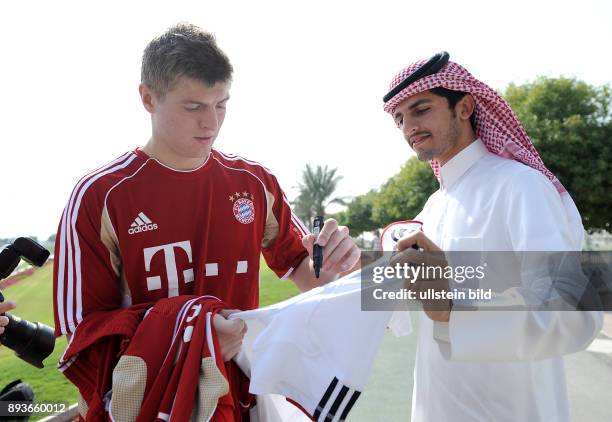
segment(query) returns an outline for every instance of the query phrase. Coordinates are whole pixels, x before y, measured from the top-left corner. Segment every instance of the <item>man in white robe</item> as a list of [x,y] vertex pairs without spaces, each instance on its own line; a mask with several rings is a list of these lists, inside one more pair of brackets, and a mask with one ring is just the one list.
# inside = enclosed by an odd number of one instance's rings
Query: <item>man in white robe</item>
[[[448,60],[448,53],[441,53],[426,61],[419,61],[402,70],[393,80],[383,108],[392,115],[407,142],[421,160],[429,161],[440,185],[415,219],[423,222],[423,230],[401,240],[397,248],[410,255],[410,262],[417,263],[419,252],[409,248],[417,244],[423,251],[481,251],[485,260],[487,251],[580,251],[582,242],[583,229],[580,216],[572,199],[556,177],[546,168],[522,126],[506,102],[492,89],[476,79],[462,67]],[[601,329],[603,316],[598,311],[459,311],[460,304],[447,300],[421,313],[413,395],[412,421],[569,421],[569,411],[562,356],[586,348]],[[518,260],[513,267],[521,277],[521,254],[516,254]],[[520,288],[512,299],[522,298]]]

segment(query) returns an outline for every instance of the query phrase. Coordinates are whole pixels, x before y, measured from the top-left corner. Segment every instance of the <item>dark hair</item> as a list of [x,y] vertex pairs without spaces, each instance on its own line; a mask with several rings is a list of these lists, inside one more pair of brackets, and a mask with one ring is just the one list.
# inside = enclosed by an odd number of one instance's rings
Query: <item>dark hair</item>
[[168,29],[165,33],[150,42],[144,51],[141,72],[141,82],[149,87],[161,99],[170,90],[181,76],[186,76],[200,81],[212,87],[216,82],[227,82],[231,80],[233,68],[224,52],[217,46],[214,36],[194,25],[185,23],[180,23]]
[[[430,88],[430,92],[438,96],[446,98],[448,102],[449,108],[453,110],[453,113],[456,105],[464,96],[468,94],[467,92],[451,90],[442,87]],[[475,112],[473,112],[470,117],[470,123],[472,128],[475,133],[476,131],[476,127]]]

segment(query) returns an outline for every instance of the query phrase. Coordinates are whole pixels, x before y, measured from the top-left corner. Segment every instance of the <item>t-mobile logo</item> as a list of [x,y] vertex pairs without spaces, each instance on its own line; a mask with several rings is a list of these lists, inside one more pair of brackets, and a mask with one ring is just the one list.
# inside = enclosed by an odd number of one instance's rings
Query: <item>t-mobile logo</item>
[[[178,274],[176,265],[175,248],[178,248],[186,253],[190,264],[193,262],[191,245],[189,241],[178,242],[144,249],[144,261],[146,271],[150,271],[152,258],[158,251],[163,251],[168,282],[168,297],[179,296],[179,287]],[[161,276],[151,276],[147,278],[147,287],[149,291],[161,289],[162,285]],[[194,278],[194,273],[193,268],[188,268],[183,271],[185,283],[193,282]]]

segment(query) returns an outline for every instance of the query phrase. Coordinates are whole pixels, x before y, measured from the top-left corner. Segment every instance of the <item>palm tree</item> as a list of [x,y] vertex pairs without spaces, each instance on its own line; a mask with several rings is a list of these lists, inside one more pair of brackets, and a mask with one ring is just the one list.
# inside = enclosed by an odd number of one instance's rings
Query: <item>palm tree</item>
[[314,170],[308,163],[302,174],[302,182],[298,183],[300,193],[293,203],[295,208],[295,212],[307,225],[311,223],[314,216],[318,215],[325,216],[325,207],[333,203],[337,203],[345,205],[345,201],[341,198],[337,198],[329,199],[337,188],[337,185],[342,176],[336,175],[337,168],[330,169],[326,166],[322,168],[319,164]]

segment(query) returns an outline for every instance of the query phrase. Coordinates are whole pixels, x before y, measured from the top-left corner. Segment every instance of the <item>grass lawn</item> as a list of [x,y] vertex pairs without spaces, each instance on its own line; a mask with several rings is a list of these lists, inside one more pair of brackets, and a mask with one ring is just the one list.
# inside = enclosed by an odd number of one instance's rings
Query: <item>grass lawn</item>
[[[77,394],[76,390],[72,385],[56,368],[56,363],[66,347],[66,339],[62,337],[56,341],[55,350],[44,362],[45,368],[39,370],[17,358],[11,350],[5,347],[0,347],[0,389],[9,382],[18,378],[32,385],[38,402],[59,402],[72,403],[76,402]],[[31,276],[8,288],[3,293],[6,299],[18,302],[14,314],[34,322],[39,321],[53,327],[52,292],[52,265],[46,265]],[[260,304],[264,306],[281,301],[298,293],[297,289],[292,282],[279,280],[276,276],[262,261],[260,276]],[[46,416],[41,414],[30,419],[36,420]]]

